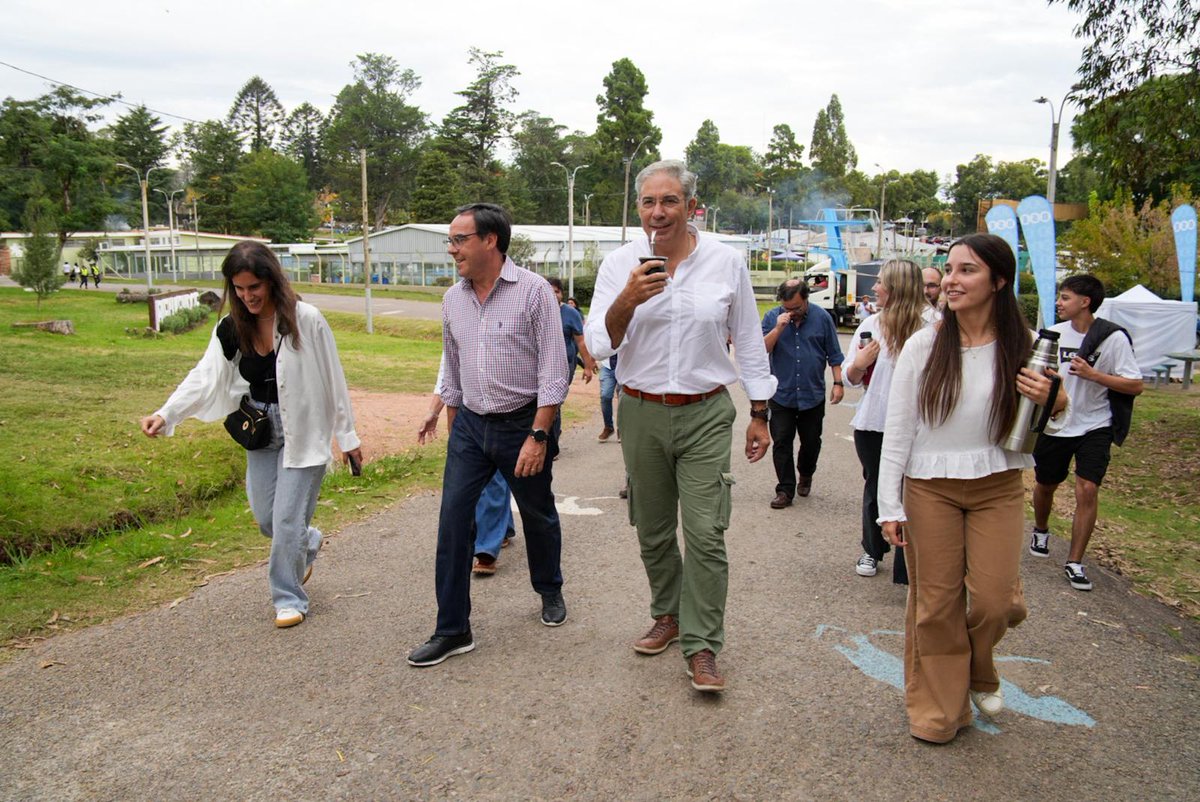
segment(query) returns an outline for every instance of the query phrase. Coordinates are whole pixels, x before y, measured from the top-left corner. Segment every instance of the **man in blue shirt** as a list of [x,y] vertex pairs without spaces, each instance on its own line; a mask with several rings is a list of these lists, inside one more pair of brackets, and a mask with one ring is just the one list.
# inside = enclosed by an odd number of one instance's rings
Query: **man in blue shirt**
[[564,291],[561,280],[556,277],[547,277],[558,301],[568,362],[569,383],[572,383],[577,365],[577,357],[583,361],[585,383],[590,382],[596,370],[596,364],[587,349],[583,334],[583,318],[580,312],[569,304],[563,302]]
[[[776,496],[769,504],[774,509],[781,509],[791,505],[797,492],[804,498],[809,495],[820,451],[825,404],[825,366],[829,365],[833,374],[832,404],[840,404],[844,391],[841,366],[844,360],[832,316],[823,308],[808,305],[808,285],[796,278],[781,283],[776,296],[782,305],[766,312],[762,323],[765,345],[770,357],[771,371],[778,381],[778,390],[769,403],[773,460],[777,476]],[[800,442],[798,455],[794,460],[791,445],[798,434]]]

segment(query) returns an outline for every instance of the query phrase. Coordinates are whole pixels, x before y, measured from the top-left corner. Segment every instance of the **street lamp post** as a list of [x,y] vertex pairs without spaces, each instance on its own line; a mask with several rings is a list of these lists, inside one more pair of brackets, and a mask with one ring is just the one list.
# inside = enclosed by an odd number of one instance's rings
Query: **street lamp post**
[[888,178],[883,172],[883,168],[876,162],[875,166],[880,169],[881,181],[881,192],[879,208],[879,227],[877,241],[877,249],[876,258],[882,258],[883,234],[883,226],[885,203],[887,182]]
[[594,193],[588,193],[584,195],[585,207],[585,226],[590,226],[590,200]]
[[715,233],[717,232],[717,227],[716,216],[720,209],[719,205],[718,206],[710,207],[708,211],[712,214],[712,226],[711,230]]
[[574,297],[573,285],[574,277],[573,219],[574,213],[573,200],[574,196],[575,176],[578,171],[589,166],[585,164],[577,166],[571,171],[564,165],[556,161],[551,164],[562,168],[567,175],[568,189],[568,261],[569,265],[568,284],[568,297]]
[[626,237],[628,206],[628,195],[631,165],[634,158],[642,146],[651,136],[646,134],[641,140],[630,155],[624,159],[624,184],[622,218],[622,233],[621,240],[623,245],[626,241]]
[[174,233],[175,229],[173,211],[173,200],[175,195],[184,191],[183,189],[176,189],[169,193],[160,189],[153,190],[164,196],[167,202],[169,217],[169,239],[171,262],[172,281],[178,283],[177,268],[177,262],[175,252]]
[[1057,117],[1052,102],[1044,96],[1034,99],[1035,103],[1048,104],[1052,124],[1051,129],[1050,150],[1047,192],[1047,199],[1052,207],[1055,202],[1056,186],[1056,168],[1058,139],[1062,115],[1066,103],[1072,96],[1073,89],[1065,95],[1059,105]]
[[143,223],[144,245],[146,265],[146,281],[148,290],[153,288],[151,254],[149,234],[148,199],[148,181],[149,175],[153,170],[166,168],[151,167],[146,170],[144,176],[137,168],[125,163],[117,163],[117,167],[122,167],[133,171],[138,178],[140,187]]

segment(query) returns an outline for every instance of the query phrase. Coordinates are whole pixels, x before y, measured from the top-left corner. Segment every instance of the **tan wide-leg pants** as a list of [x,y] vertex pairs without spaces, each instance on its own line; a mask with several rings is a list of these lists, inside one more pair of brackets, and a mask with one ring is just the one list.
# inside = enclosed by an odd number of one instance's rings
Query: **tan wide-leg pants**
[[1027,615],[1018,571],[1025,528],[1021,471],[1014,469],[977,479],[906,479],[904,495],[910,584],[906,616],[905,661],[905,693],[911,734],[923,740],[941,743],[953,739],[958,729],[969,724],[972,718],[968,690],[996,691],[1000,680],[993,661],[993,649],[1010,627],[1019,624]]

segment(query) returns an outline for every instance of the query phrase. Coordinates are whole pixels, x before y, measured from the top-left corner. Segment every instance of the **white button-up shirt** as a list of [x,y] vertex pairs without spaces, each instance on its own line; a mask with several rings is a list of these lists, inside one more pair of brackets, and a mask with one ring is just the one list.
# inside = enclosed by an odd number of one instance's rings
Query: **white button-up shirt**
[[[697,394],[740,380],[750,400],[769,400],[776,391],[776,379],[771,373],[747,266],[738,251],[689,227],[697,239],[697,248],[676,268],[675,275],[667,280],[665,291],[635,308],[623,340],[615,349],[609,336],[605,319],[609,308],[626,285],[630,272],[639,265],[638,257],[651,255],[646,238],[638,237],[606,257],[600,267],[585,329],[585,341],[594,358],[602,360],[618,352],[617,380],[643,392]],[[737,367],[736,371],[726,345],[731,336]]]

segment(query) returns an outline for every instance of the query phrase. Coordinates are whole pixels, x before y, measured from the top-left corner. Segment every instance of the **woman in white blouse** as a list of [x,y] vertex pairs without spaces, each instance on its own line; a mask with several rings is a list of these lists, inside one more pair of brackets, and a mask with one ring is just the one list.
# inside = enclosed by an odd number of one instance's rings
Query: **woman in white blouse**
[[237,409],[244,393],[252,405],[267,412],[271,428],[271,441],[261,449],[247,451],[246,489],[252,512],[263,534],[272,539],[268,570],[277,628],[299,625],[308,613],[309,599],[304,589],[322,541],[322,532],[310,526],[323,476],[331,457],[331,441],[334,437],[352,464],[360,464],[362,457],[345,379],[330,327],[316,308],[298,300],[272,251],[258,242],[242,241],[233,247],[221,266],[225,282],[224,301],[230,304],[230,314],[218,321],[204,356],[160,409],[140,421],[146,436],[172,435],[176,424],[189,417],[216,422]]
[[[911,585],[906,613],[905,694],[911,734],[922,740],[944,744],[972,721],[971,700],[988,717],[1004,708],[992,651],[1007,630],[1026,616],[1018,572],[1025,527],[1021,470],[1034,466],[1030,455],[1003,450],[999,445],[1015,418],[1019,393],[1043,405],[1050,395],[1051,379],[1022,367],[1031,350],[1031,336],[1012,293],[1016,264],[1006,241],[989,233],[966,236],[951,246],[942,288],[947,303],[941,322],[913,334],[896,363],[885,426],[879,484],[880,521],[889,544],[905,547]],[[1054,402],[1054,416],[1061,422],[1068,399],[1060,392]]]
[[[883,265],[873,290],[883,310],[868,317],[856,329],[851,347],[853,357],[845,375],[852,386],[867,385],[851,423],[856,451],[862,466],[864,482],[862,508],[862,553],[855,566],[857,575],[867,577],[876,575],[878,565],[891,547],[883,538],[879,517],[877,495],[881,449],[894,364],[908,339],[931,320],[932,307],[925,300],[921,268],[910,260],[891,260]],[[893,566],[893,583],[909,584],[902,548],[897,548]]]

